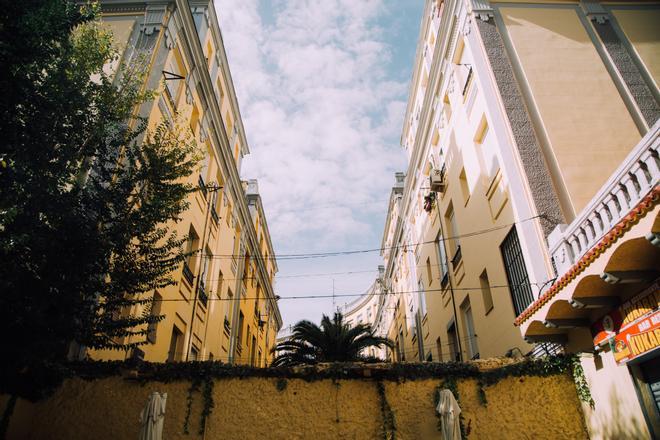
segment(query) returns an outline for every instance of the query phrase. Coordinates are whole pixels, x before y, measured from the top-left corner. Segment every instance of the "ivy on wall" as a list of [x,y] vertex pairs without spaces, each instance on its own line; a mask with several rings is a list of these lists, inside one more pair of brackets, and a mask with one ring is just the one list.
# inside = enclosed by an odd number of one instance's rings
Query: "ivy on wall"
[[[189,434],[191,410],[194,394],[201,390],[203,405],[200,417],[200,435],[205,431],[207,420],[214,407],[213,395],[214,381],[227,378],[241,378],[256,377],[277,379],[275,385],[280,392],[287,388],[287,380],[295,378],[310,381],[329,379],[336,381],[350,379],[367,379],[375,381],[380,399],[384,439],[395,439],[396,433],[395,415],[385,396],[384,380],[399,382],[407,380],[439,378],[443,380],[441,387],[450,389],[458,402],[459,398],[457,383],[458,379],[477,379],[480,402],[487,406],[486,388],[508,377],[537,376],[542,377],[570,373],[574,379],[578,398],[593,407],[594,403],[577,355],[559,355],[542,358],[528,359],[488,370],[480,370],[475,363],[451,363],[387,364],[335,363],[292,367],[258,368],[230,365],[215,361],[170,363],[126,362],[118,361],[98,362],[85,362],[51,365],[44,365],[43,371],[33,369],[18,383],[7,384],[0,377],[0,393],[23,397],[33,401],[46,397],[56,389],[64,379],[74,377],[90,380],[115,376],[119,376],[142,383],[151,382],[191,381],[187,397],[187,407],[183,431]],[[461,431],[465,437],[469,428],[464,427],[461,418]]]
[[396,425],[394,413],[386,397],[384,385],[382,381],[377,381],[376,385],[380,401],[380,405],[382,421],[382,440],[396,440]]

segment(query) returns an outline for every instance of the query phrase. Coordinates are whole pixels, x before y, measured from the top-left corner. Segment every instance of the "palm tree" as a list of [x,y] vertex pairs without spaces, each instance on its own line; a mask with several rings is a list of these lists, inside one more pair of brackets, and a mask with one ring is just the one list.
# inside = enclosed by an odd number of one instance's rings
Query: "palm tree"
[[389,347],[393,346],[392,342],[386,338],[376,336],[368,324],[359,324],[353,327],[345,323],[341,312],[336,312],[332,321],[327,315],[323,315],[320,327],[307,320],[300,321],[294,326],[292,336],[276,345],[271,351],[278,353],[271,366],[290,366],[302,364],[314,364],[320,362],[350,362],[366,360],[360,353],[363,349],[374,346],[378,347],[385,345]]

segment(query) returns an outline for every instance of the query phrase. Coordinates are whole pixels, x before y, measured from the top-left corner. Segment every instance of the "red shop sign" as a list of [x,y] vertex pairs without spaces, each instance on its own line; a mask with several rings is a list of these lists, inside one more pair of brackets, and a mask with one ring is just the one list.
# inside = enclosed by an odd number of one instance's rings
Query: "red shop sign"
[[628,301],[599,319],[592,325],[591,329],[593,337],[594,347],[603,344],[641,319],[657,310],[660,306],[660,284],[657,282],[648,288]]
[[660,310],[656,310],[655,312],[629,326],[624,330],[617,334],[612,342],[614,357],[617,363],[625,363],[653,350],[660,347]]

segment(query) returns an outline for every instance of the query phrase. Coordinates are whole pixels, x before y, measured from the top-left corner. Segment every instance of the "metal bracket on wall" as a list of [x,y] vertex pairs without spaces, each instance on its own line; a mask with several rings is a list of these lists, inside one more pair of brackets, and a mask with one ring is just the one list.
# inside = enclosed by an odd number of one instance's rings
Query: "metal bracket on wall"
[[178,80],[185,79],[185,76],[182,76],[178,74],[164,70],[162,72],[165,81],[174,80]]
[[486,22],[490,19],[494,17],[494,11],[491,5],[489,0],[471,0],[470,4],[473,15],[481,20]]
[[597,1],[593,0],[580,0],[580,6],[584,13],[590,21],[595,21],[599,24],[603,24],[609,20],[609,15],[607,11],[602,4]]

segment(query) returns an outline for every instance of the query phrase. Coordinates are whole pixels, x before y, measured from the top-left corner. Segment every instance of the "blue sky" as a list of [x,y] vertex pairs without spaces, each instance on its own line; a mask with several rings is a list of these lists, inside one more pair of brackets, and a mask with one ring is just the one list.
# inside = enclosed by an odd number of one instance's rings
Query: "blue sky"
[[[379,248],[381,241],[390,189],[394,182],[394,172],[406,169],[405,154],[399,143],[424,1],[420,0],[271,0],[216,0],[216,6],[251,153],[243,162],[242,179],[257,177],[276,254],[280,255]],[[363,293],[375,278],[381,259],[377,251],[346,256],[295,260],[278,259],[279,271],[275,287],[285,325],[304,319],[319,321],[322,313],[332,313],[332,299],[286,299],[286,297],[333,294],[333,285],[337,294]],[[355,297],[337,297],[337,306]],[[297,275],[330,273],[334,275],[304,276]]]

